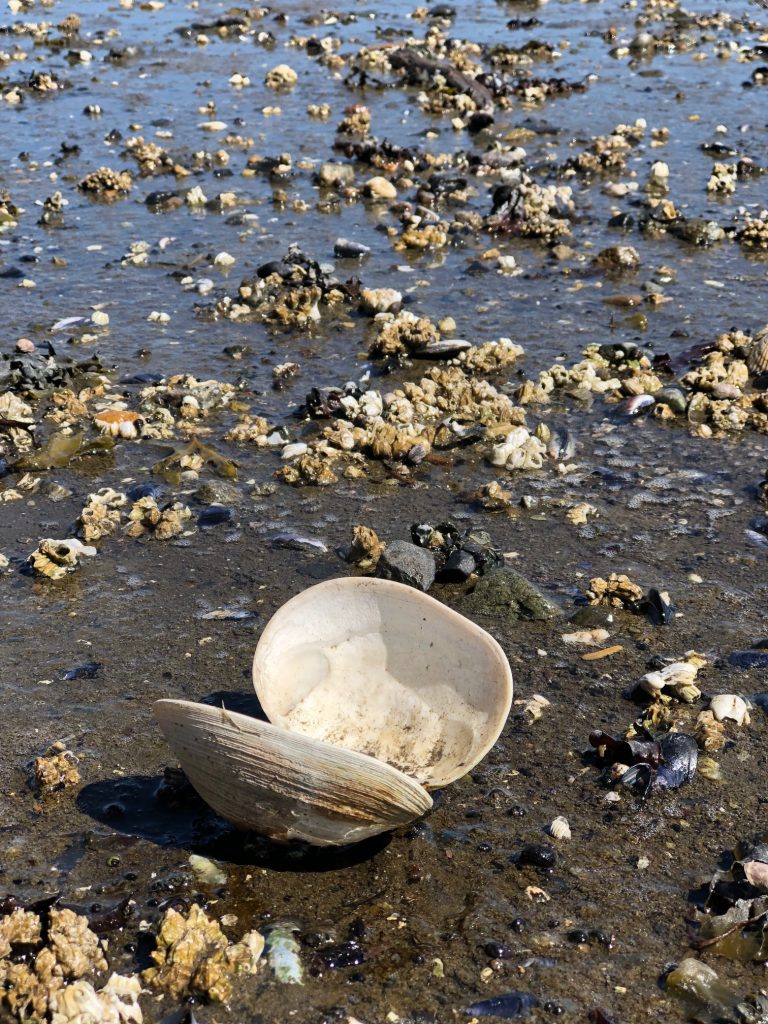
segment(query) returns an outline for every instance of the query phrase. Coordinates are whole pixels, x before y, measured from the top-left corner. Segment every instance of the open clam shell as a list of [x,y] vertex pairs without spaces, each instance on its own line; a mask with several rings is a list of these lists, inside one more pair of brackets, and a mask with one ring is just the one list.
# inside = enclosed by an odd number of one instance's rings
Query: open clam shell
[[162,700],[155,703],[154,714],[196,791],[216,812],[240,828],[258,831],[278,841],[301,840],[322,846],[357,842],[414,820],[432,807],[431,797],[417,782],[390,766],[363,754],[351,752],[225,709],[181,700]]
[[395,767],[430,788],[438,788],[458,779],[482,759],[496,741],[506,721],[512,700],[512,676],[506,657],[497,642],[479,626],[425,594],[398,583],[372,578],[341,578],[311,587],[284,604],[267,624],[257,646],[253,666],[254,687],[268,718],[276,725],[347,750],[364,753]]
[[253,668],[255,689],[271,723],[206,705],[167,699],[155,703],[155,716],[195,789],[217,812],[241,828],[258,831],[278,841],[300,839],[321,846],[353,843],[412,821],[430,809],[433,803],[425,788],[441,787],[460,777],[485,756],[504,726],[512,701],[512,677],[507,660],[497,642],[474,623],[422,593],[398,583],[369,578],[345,578],[317,584],[286,603],[270,620],[257,646]]

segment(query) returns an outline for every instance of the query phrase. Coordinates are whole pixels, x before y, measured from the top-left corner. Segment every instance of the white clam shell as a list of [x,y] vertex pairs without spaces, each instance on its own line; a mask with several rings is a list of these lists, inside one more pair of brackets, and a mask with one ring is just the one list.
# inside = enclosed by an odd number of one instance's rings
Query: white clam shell
[[154,706],[155,716],[196,791],[216,812],[240,828],[259,831],[278,841],[304,840],[321,846],[356,842],[397,827],[419,817],[432,807],[432,799],[419,784],[394,768],[365,755],[339,749],[245,715],[197,703],[178,700],[160,700]]
[[512,699],[512,676],[506,657],[497,642],[477,625],[427,595],[399,583],[369,578],[345,578],[323,582],[301,593],[281,607],[267,625],[257,646],[253,666],[254,687],[265,712],[272,723],[346,749],[365,753],[394,766],[430,788],[445,786],[465,774],[485,756],[497,739],[507,719]]
[[571,839],[572,835],[568,820],[563,816],[556,816],[548,827],[549,834],[554,838],[560,840],[567,840]]
[[502,731],[512,702],[512,676],[506,657],[497,642],[478,626],[425,594],[398,583],[370,578],[348,578],[323,582],[296,596],[279,609],[265,628],[254,655],[254,684],[262,707],[273,724],[206,705],[176,700],[157,701],[154,714],[196,791],[219,813],[239,827],[258,831],[282,842],[298,838],[317,845],[337,845],[355,842],[392,829],[423,815],[433,804],[425,788],[443,787],[467,772],[484,757]]

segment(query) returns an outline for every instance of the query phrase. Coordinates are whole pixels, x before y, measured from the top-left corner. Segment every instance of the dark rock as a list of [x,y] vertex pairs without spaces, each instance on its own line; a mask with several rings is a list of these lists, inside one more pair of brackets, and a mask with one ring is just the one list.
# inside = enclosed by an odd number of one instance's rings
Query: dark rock
[[158,500],[162,493],[162,487],[155,483],[150,482],[136,484],[128,488],[126,492],[129,501],[136,502],[143,498],[148,497]]
[[435,579],[435,559],[431,552],[409,542],[397,540],[388,545],[381,557],[377,569],[377,577],[403,583],[424,591],[428,591]]
[[464,582],[476,569],[476,558],[471,552],[458,548],[451,553],[438,575],[440,582]]
[[492,114],[486,111],[477,111],[471,115],[467,124],[467,129],[470,134],[476,134],[493,124],[495,120]]
[[167,212],[180,208],[184,203],[184,199],[178,192],[166,191],[155,191],[148,194],[145,200],[145,205],[154,212]]
[[550,844],[532,843],[523,846],[520,850],[512,859],[519,865],[528,865],[547,870],[551,869],[556,863],[557,855],[555,849]]
[[233,509],[227,506],[219,504],[211,504],[200,512],[197,522],[197,526],[206,528],[226,524],[231,524],[234,520],[234,513]]
[[540,999],[531,993],[513,991],[472,1004],[464,1010],[465,1015],[476,1017],[489,1016],[505,1019],[514,1019],[526,1016],[531,1009],[540,1006]]
[[590,605],[584,605],[576,610],[573,615],[569,616],[568,622],[580,628],[595,628],[604,627],[613,621],[613,616],[611,610],[602,606]]
[[768,667],[768,651],[760,650],[745,651],[733,651],[728,657],[728,663],[733,667],[746,670],[757,668],[763,669]]
[[560,616],[560,609],[537,589],[533,584],[513,569],[503,568],[491,572],[481,578],[472,592],[464,597],[460,603],[460,611],[469,615],[503,616],[518,619],[547,620]]
[[344,238],[340,238],[336,240],[334,247],[334,255],[338,258],[361,258],[370,254],[371,248],[365,244]]

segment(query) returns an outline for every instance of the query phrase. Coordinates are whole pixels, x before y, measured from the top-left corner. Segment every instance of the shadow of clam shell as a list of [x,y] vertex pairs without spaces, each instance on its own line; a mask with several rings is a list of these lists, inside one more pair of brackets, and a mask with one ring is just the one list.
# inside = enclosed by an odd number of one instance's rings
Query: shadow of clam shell
[[324,872],[342,869],[372,858],[390,843],[390,835],[384,834],[351,846],[320,848],[298,843],[286,845],[277,844],[256,833],[239,831],[211,811],[192,790],[182,800],[168,793],[168,776],[133,776],[114,780],[104,780],[85,786],[77,796],[77,806],[80,811],[118,834],[132,836],[165,847],[183,849],[229,863],[263,867],[278,871]]
[[[170,768],[161,776],[135,776],[104,780],[87,785],[78,793],[77,804],[79,810],[119,835],[136,837],[164,847],[184,849],[226,862],[259,866],[281,871],[325,872],[344,868],[371,858],[388,845],[391,836],[384,834],[351,846],[320,848],[301,843],[283,845],[275,843],[256,833],[239,831],[211,810],[196,793],[180,769]],[[266,716],[254,694],[221,690],[206,696],[200,702],[265,720]]]

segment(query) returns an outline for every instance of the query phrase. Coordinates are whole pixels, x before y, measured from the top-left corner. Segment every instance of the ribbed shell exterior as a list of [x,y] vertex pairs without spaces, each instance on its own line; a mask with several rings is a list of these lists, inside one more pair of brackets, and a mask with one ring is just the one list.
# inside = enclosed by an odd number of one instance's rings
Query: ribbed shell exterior
[[760,374],[768,372],[768,325],[766,325],[754,335],[747,354],[747,363],[750,374],[754,376]]
[[433,800],[419,784],[390,766],[364,755],[353,753],[274,726],[245,715],[202,704],[178,700],[158,700],[153,710],[164,734],[196,791],[217,813],[241,829],[257,831],[277,841],[301,840],[321,846],[354,843],[410,822],[430,810]]

